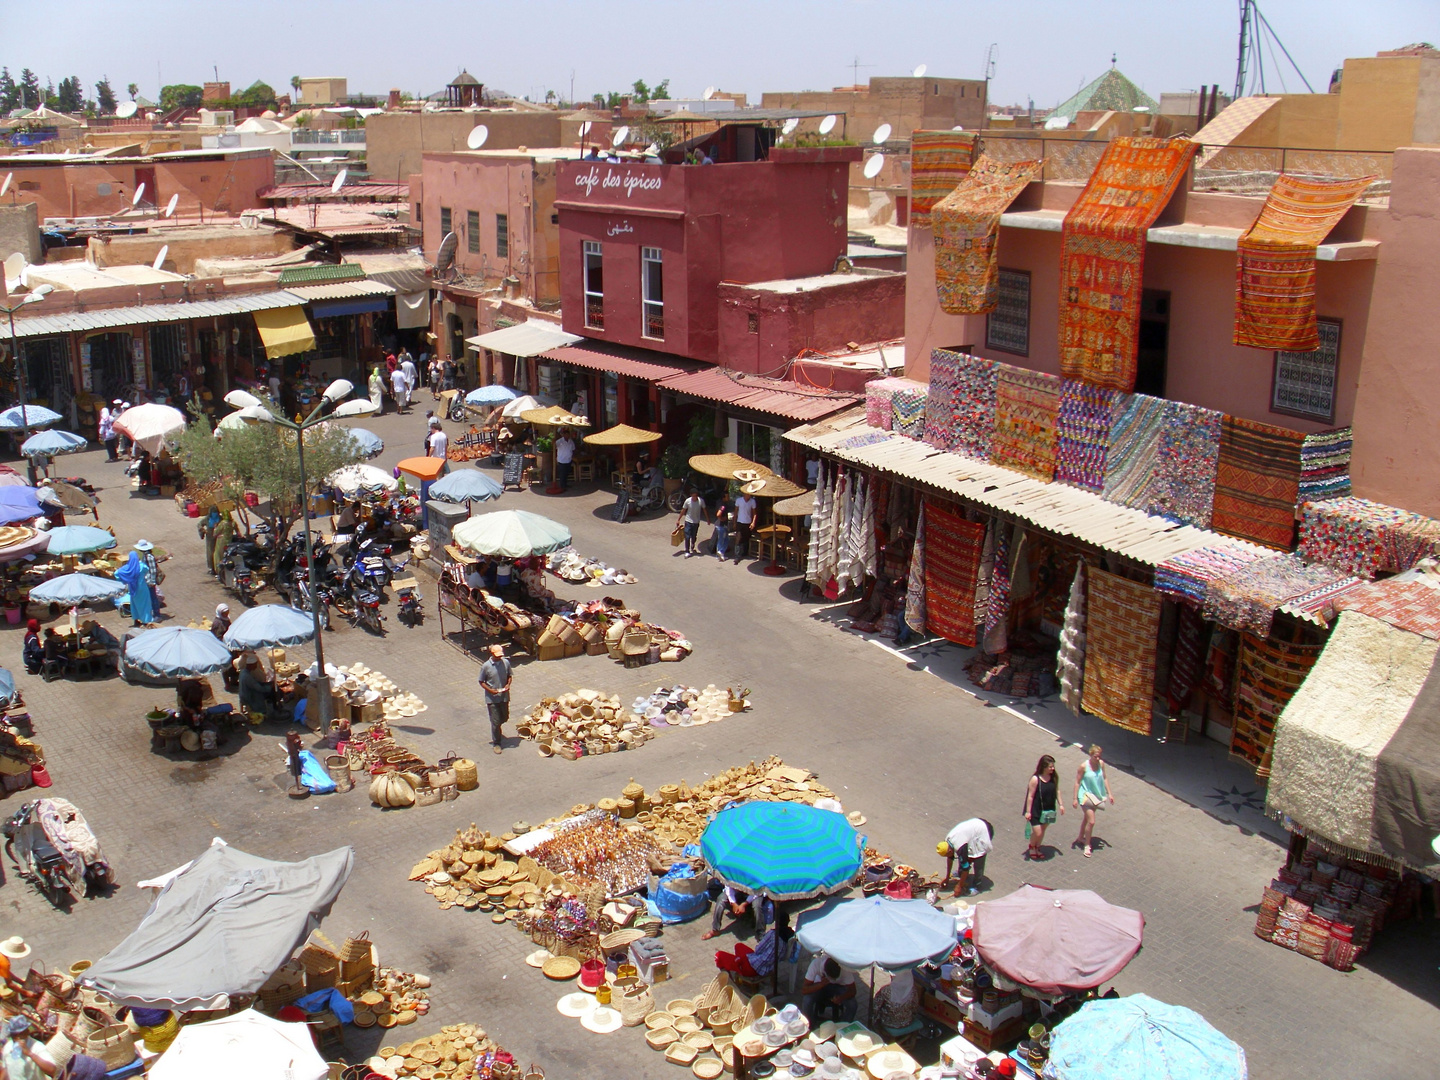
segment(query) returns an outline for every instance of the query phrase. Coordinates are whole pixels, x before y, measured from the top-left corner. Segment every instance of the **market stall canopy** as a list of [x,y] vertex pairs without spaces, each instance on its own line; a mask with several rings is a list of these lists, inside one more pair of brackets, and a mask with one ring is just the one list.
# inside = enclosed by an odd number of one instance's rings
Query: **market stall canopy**
[[231,662],[230,651],[207,629],[180,627],[165,627],[145,631],[125,640],[122,651],[125,663],[147,674],[163,678],[196,677],[220,671]]
[[49,538],[46,532],[29,527],[13,525],[0,526],[0,563],[10,563],[44,551],[49,542]]
[[813,515],[815,508],[815,493],[813,489],[800,495],[778,501],[773,505],[773,512],[779,516],[792,517],[800,517]]
[[0,525],[9,525],[16,522],[29,520],[38,516],[43,512],[35,488],[26,486],[2,486],[0,490]]
[[13,699],[16,691],[14,677],[8,669],[0,668],[0,706],[9,705]]
[[373,458],[384,452],[384,442],[379,436],[367,429],[355,427],[346,429],[351,437],[356,440],[364,457]]
[[155,403],[147,403],[125,410],[114,422],[115,429],[128,437],[137,445],[154,455],[158,454],[166,440],[179,434],[187,423],[184,414],[172,407]]
[[47,485],[52,490],[62,506],[67,510],[77,512],[89,512],[94,511],[97,499],[74,485],[58,480],[52,480]]
[[115,599],[128,592],[128,586],[117,580],[81,573],[60,575],[44,582],[30,590],[31,602],[55,603],[67,606],[96,603]]
[[751,471],[763,476],[773,475],[769,468],[733,453],[692,456],[689,460],[690,467],[701,474],[728,481],[736,479],[736,472]]
[[51,430],[37,433],[25,440],[21,447],[21,452],[28,457],[41,455],[52,456],[83,450],[87,445],[87,440],[78,435],[63,430]]
[[624,446],[645,444],[657,441],[663,437],[662,433],[638,428],[625,424],[617,425],[584,437],[586,443],[599,446]]
[[955,919],[920,899],[898,900],[873,896],[843,901],[830,901],[820,907],[801,913],[796,924],[796,932],[801,944],[812,953],[824,952],[845,967],[856,971],[875,964],[888,971],[902,970],[932,960],[937,962],[947,956],[956,946]]
[[502,410],[502,417],[514,420],[519,420],[523,412],[545,407],[546,401],[531,395],[523,395],[509,402]]
[[1052,1069],[1057,1080],[1247,1080],[1248,1070],[1244,1049],[1190,1009],[1170,1005],[1140,994],[1122,998],[1090,1001],[1052,1030],[1048,1074]]
[[133,933],[86,972],[83,982],[114,1003],[134,1007],[163,1008],[181,1012],[228,1007],[229,995],[255,993],[317,926],[350,876],[354,850],[347,846],[300,862],[286,863],[255,857],[218,841],[173,878],[156,899]]
[[202,1023],[186,1025],[149,1071],[149,1080],[247,1080],[263,1077],[282,1077],[286,1080],[326,1080],[330,1068],[316,1050],[308,1024],[283,1022],[252,1010]]
[[772,498],[790,498],[797,497],[805,493],[806,489],[781,476],[770,474],[765,474],[757,479],[742,484],[742,491],[753,496]]
[[400,472],[406,473],[424,482],[435,480],[443,470],[446,464],[446,459],[426,456],[427,457],[411,457],[402,460],[396,465]]
[[472,405],[501,405],[517,400],[518,396],[515,391],[505,386],[496,384],[475,388],[465,396],[465,403]]
[[547,554],[572,543],[572,535],[568,528],[545,517],[525,511],[492,511],[469,519],[456,526],[453,533],[455,543],[478,554],[512,559]]
[[582,337],[563,331],[557,324],[534,320],[523,322],[465,339],[467,345],[476,349],[482,348],[518,357],[534,357],[552,349],[580,342]]
[[19,431],[23,428],[35,429],[58,422],[64,418],[60,414],[42,406],[27,404],[23,410],[24,415],[22,421],[22,408],[18,405],[0,411],[0,431]]
[[525,422],[537,425],[586,427],[590,426],[587,418],[576,415],[557,405],[534,409],[530,409],[520,413],[519,418]]
[[843,815],[798,803],[759,801],[725,809],[715,816],[701,837],[701,853],[714,875],[726,884],[778,900],[804,899],[832,893],[846,886],[860,869],[862,858],[858,835]]
[[68,525],[51,529],[48,534],[49,538],[47,550],[51,555],[75,555],[116,547],[116,538],[107,530],[90,526],[78,526]]
[[268,359],[275,359],[312,350],[316,347],[315,335],[302,306],[257,310],[252,313]]
[[481,502],[501,497],[504,489],[496,481],[476,468],[462,468],[454,470],[431,485],[429,492],[430,498],[446,502],[457,503]]
[[398,482],[393,475],[373,466],[364,464],[355,464],[338,469],[328,477],[326,482],[347,496],[352,496],[361,492],[394,491],[398,488]]
[[271,603],[248,608],[236,619],[223,639],[223,644],[233,651],[266,647],[289,647],[301,644],[312,639],[314,635],[314,621],[309,613],[296,610],[288,605]]
[[1005,897],[976,904],[972,939],[982,961],[996,973],[1014,983],[1046,995],[1057,995],[1095,988],[1117,975],[1141,948],[1145,918],[1137,911],[1112,905],[1093,892],[1086,890],[1050,890],[1027,885]]
[[7,465],[0,464],[0,487],[9,486],[30,486],[26,477]]

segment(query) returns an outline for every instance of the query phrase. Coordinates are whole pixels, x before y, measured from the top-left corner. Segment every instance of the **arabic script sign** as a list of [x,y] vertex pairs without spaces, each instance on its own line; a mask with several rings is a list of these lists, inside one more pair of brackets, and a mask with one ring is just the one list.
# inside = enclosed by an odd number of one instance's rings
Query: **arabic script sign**
[[597,190],[607,193],[617,190],[622,190],[628,199],[636,190],[645,191],[659,191],[663,185],[663,177],[659,175],[649,175],[642,173],[609,168],[603,170],[597,164],[576,174],[575,187],[584,189],[584,194],[588,198]]

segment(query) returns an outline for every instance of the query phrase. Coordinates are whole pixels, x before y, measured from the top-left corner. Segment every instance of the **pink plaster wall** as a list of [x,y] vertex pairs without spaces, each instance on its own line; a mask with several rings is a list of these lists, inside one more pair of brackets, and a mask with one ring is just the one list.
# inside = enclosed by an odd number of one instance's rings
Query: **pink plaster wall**
[[[228,157],[139,160],[131,158],[105,162],[27,164],[23,155],[8,159],[4,168],[15,171],[12,193],[18,202],[37,202],[41,218],[108,216],[127,208],[141,177],[153,172],[154,183],[147,182],[143,203],[163,207],[173,195],[179,195],[177,214],[185,217],[201,209],[232,214],[261,206],[259,191],[274,184],[274,158],[268,152]],[[99,184],[112,186],[107,196],[99,193]]]

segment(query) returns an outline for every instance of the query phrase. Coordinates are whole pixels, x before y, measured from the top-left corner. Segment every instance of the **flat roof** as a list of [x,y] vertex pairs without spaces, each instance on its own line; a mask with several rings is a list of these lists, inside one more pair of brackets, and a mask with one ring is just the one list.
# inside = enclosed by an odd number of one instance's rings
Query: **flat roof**
[[92,263],[81,262],[59,263],[29,266],[26,271],[27,284],[49,284],[56,288],[74,291],[91,288],[185,282],[185,276],[166,271],[154,269],[147,265],[123,265],[101,268]]
[[879,277],[904,277],[899,272],[869,268],[862,268],[850,273],[831,273],[803,278],[783,279],[742,284],[743,288],[780,294],[795,294],[813,292],[846,284],[851,284],[863,279]]

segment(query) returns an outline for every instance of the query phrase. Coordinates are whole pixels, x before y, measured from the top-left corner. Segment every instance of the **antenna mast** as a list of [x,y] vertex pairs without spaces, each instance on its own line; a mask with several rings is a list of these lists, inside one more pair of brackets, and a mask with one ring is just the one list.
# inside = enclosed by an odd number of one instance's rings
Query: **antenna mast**
[[1240,25],[1235,89],[1232,100],[1237,100],[1245,95],[1245,91],[1252,25],[1253,0],[1240,0]]

